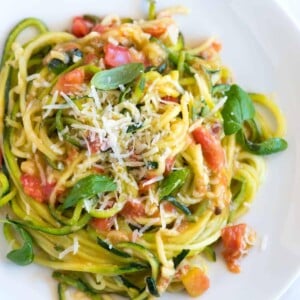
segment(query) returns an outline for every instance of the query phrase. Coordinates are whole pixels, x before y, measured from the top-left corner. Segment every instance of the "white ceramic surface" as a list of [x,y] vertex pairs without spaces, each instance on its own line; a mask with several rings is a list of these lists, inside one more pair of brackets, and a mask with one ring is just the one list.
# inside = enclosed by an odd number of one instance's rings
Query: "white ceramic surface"
[[[211,289],[200,299],[209,300],[215,299],[234,300],[240,299],[247,300],[253,299],[260,300],[277,299],[284,293],[300,271],[300,200],[298,196],[297,186],[300,182],[300,133],[298,91],[299,82],[298,73],[300,66],[300,32],[275,1],[267,0],[201,0],[196,1],[165,0],[158,3],[162,6],[183,4],[191,9],[190,15],[177,18],[190,43],[212,35],[217,36],[223,43],[223,62],[231,67],[239,84],[250,91],[257,91],[267,93],[275,93],[276,99],[287,118],[289,149],[285,152],[267,158],[268,169],[265,180],[248,215],[242,219],[255,228],[261,237],[268,236],[268,243],[265,251],[260,250],[259,243],[242,262],[242,272],[239,276],[228,273],[220,258],[217,263],[209,265],[209,274],[211,278]],[[0,17],[1,23],[0,30],[1,44],[11,26],[23,17],[34,16],[41,18],[54,30],[65,28],[73,15],[84,13],[92,13],[102,15],[108,13],[119,13],[123,15],[142,16],[146,11],[146,0],[112,0],[108,1],[86,0],[64,0],[56,1],[28,0],[24,1],[11,0],[1,3]],[[0,241],[0,299],[14,299],[49,300],[56,299],[55,282],[51,280],[50,272],[42,268],[32,265],[28,267],[18,267],[6,260],[5,254],[9,249],[1,234]],[[186,295],[172,295],[172,299],[186,299]],[[171,299],[165,295],[163,299]]]

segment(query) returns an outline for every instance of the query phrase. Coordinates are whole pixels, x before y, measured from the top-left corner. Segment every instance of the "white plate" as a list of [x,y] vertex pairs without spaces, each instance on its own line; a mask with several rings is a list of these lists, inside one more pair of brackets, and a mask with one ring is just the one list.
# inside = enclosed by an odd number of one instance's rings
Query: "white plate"
[[[260,236],[269,236],[266,251],[259,251],[259,244],[242,263],[242,273],[238,275],[229,274],[220,258],[217,263],[210,265],[211,289],[200,299],[244,299],[261,299],[265,300],[279,298],[300,272],[300,203],[297,186],[300,182],[300,126],[299,117],[300,103],[298,99],[300,60],[300,35],[296,27],[275,2],[270,0],[235,0],[231,1],[211,0],[194,1],[190,0],[165,0],[159,3],[164,6],[183,4],[191,9],[190,15],[177,18],[188,41],[196,41],[211,35],[218,36],[224,45],[223,62],[231,67],[239,84],[249,90],[276,94],[276,99],[287,118],[289,147],[287,151],[267,158],[268,168],[266,179],[259,192],[251,210],[244,220],[256,229]],[[65,28],[70,21],[72,16],[84,13],[100,14],[115,13],[126,15],[142,16],[146,11],[146,0],[112,0],[108,1],[90,0],[62,0],[56,1],[28,0],[24,1],[8,0],[1,4],[0,18],[1,22],[0,30],[1,44],[9,29],[23,17],[33,16],[41,18],[54,30]],[[17,267],[5,259],[8,248],[1,234],[0,245],[0,299],[18,299],[45,300],[56,299],[55,282],[51,280],[50,272],[37,266]],[[172,295],[172,299],[183,299],[188,297],[183,295]]]

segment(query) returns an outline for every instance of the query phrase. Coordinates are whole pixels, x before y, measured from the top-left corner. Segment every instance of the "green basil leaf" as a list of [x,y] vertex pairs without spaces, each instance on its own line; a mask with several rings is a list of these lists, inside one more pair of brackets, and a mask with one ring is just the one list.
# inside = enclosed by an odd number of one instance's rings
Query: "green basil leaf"
[[87,199],[97,195],[99,193],[111,191],[115,191],[117,187],[116,183],[114,183],[112,179],[106,176],[102,175],[93,174],[83,178],[76,182],[76,183],[72,188],[62,205],[62,209],[66,209],[75,206],[79,201],[83,199]]
[[34,258],[33,247],[32,243],[33,244],[31,236],[22,228],[21,227],[14,224],[15,229],[17,230],[21,237],[24,242],[22,247],[18,249],[14,250],[13,250],[7,254],[7,258],[17,264],[23,266],[28,265],[32,263]]
[[103,90],[110,90],[115,89],[122,85],[132,82],[136,78],[144,71],[144,65],[141,63],[129,63],[121,66],[110,69],[97,72],[92,78],[91,83],[93,85],[98,89]]
[[183,168],[185,169],[176,170],[172,172],[166,177],[164,179],[161,183],[160,185],[159,198],[162,199],[167,196],[168,196],[180,188],[184,183],[186,179],[189,174],[189,169],[187,168]]
[[286,150],[288,146],[288,145],[287,141],[281,138],[270,138],[264,141],[260,142],[253,142],[247,139],[242,132],[243,131],[239,131],[237,137],[238,140],[246,150],[257,155],[268,155],[282,151]]
[[224,120],[224,129],[225,135],[230,135],[236,133],[242,128],[244,120],[245,121],[253,118],[255,113],[255,109],[252,101],[248,94],[242,89],[237,85],[232,85],[228,91],[224,94],[228,96],[221,113]]

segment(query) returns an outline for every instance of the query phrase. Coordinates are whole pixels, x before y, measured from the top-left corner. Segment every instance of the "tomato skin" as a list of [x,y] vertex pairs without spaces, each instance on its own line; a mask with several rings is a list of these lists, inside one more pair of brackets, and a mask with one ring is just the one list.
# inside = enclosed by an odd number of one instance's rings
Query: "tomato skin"
[[196,267],[192,267],[192,268],[188,270],[188,272],[181,277],[182,282],[189,295],[192,297],[197,297],[204,293],[209,287],[210,283],[209,279],[204,272],[200,269]]
[[72,22],[71,32],[78,38],[83,37],[88,34],[91,30],[93,26],[93,23],[87,20],[80,16],[78,16],[74,18]]
[[247,224],[239,224],[232,226],[228,226],[222,229],[221,236],[223,244],[224,249],[223,254],[225,260],[230,271],[235,273],[239,273],[240,271],[239,265],[237,263],[237,259],[241,258],[242,252],[242,251],[246,249],[247,245],[244,241],[244,238],[246,231]]
[[221,170],[224,167],[225,163],[225,156],[224,151],[219,140],[218,140],[206,129],[202,127],[197,127],[192,133],[195,142],[200,144],[202,148],[203,155],[207,163],[207,164],[212,171],[217,172]]
[[114,45],[110,43],[109,43],[104,46],[104,51],[105,55],[104,60],[105,64],[109,67],[115,67],[123,65],[132,62],[132,58],[128,48],[122,46]]
[[85,77],[84,69],[78,68],[62,75],[58,80],[54,88],[56,90],[58,90],[67,94],[74,93],[80,90],[81,85],[84,83]]
[[140,217],[145,216],[145,208],[143,204],[140,201],[136,200],[130,200],[128,201],[127,201],[122,210],[120,213],[122,216],[132,218],[136,217]]
[[93,218],[91,222],[91,224],[97,231],[104,232],[110,231],[114,223],[114,217],[109,217],[111,218]]

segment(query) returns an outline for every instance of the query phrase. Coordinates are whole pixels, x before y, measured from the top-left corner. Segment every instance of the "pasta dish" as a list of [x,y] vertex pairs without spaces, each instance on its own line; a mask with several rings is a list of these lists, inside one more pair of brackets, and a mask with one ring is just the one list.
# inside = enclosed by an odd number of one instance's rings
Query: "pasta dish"
[[[185,289],[190,296],[199,296],[209,288],[209,278],[205,260],[216,260],[215,246],[221,243],[222,255],[230,271],[239,273],[239,260],[255,242],[255,231],[245,224],[235,222],[249,209],[264,174],[264,156],[286,149],[284,118],[275,103],[266,95],[247,92],[235,83],[231,72],[220,59],[221,44],[215,38],[209,38],[195,47],[188,47],[172,15],[182,11],[179,7],[157,12],[154,1],[149,1],[148,18],[137,20],[110,15],[101,18],[91,15],[74,16],[70,32],[53,32],[40,20],[33,18],[24,19],[13,28],[7,38],[1,61],[0,88],[0,138],[3,161],[0,176],[0,207],[5,210],[4,235],[13,248],[6,257],[21,266],[35,262],[54,270],[53,277],[57,280],[60,299],[65,299],[65,291],[70,287],[74,287],[93,299],[100,299],[104,295],[115,294],[134,299],[145,299],[161,296],[165,291],[176,292]],[[36,37],[21,45],[18,38],[26,28],[35,28]],[[265,110],[274,120],[266,118]]]

